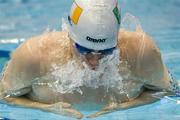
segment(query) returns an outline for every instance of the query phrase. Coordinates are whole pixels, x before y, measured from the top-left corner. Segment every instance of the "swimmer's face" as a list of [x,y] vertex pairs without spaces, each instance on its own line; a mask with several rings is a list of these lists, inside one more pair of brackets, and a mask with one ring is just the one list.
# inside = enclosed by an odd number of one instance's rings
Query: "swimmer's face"
[[77,44],[71,39],[71,42],[74,49],[73,49],[75,52],[76,56],[80,57],[81,60],[87,64],[90,68],[94,70],[99,65],[99,61],[104,57],[113,53],[113,52],[116,48],[116,47],[109,49],[96,51],[96,50],[89,49],[81,46]]
[[81,60],[87,64],[91,69],[97,69],[95,68],[99,65],[99,61],[104,57],[113,53],[113,52],[116,48],[116,47],[109,49],[96,51],[96,50],[89,49],[79,45],[75,43],[71,40],[72,45],[77,56],[79,56]]
[[99,65],[99,61],[104,57],[106,56],[98,53],[91,52],[84,54],[80,53],[75,46],[74,48],[76,55],[76,57],[77,55],[79,59],[80,58],[82,62],[84,62],[93,70],[95,70],[98,65]]
[[89,54],[81,55],[82,56],[82,60],[86,62],[86,63],[90,68],[94,70],[95,68],[96,70],[96,68],[99,64],[100,59],[101,59],[105,56],[101,54],[87,53]]

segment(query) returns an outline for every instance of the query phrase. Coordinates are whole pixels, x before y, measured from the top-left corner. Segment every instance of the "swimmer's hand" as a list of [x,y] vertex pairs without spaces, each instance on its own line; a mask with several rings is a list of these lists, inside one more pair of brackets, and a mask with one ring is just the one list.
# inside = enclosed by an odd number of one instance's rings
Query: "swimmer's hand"
[[79,119],[83,118],[83,115],[78,111],[74,109],[73,109],[71,105],[67,103],[58,102],[58,103],[53,104],[48,106],[47,108],[49,108],[47,110],[51,112],[52,112],[66,116],[73,117]]
[[68,103],[59,102],[54,104],[46,104],[33,101],[25,97],[19,97],[15,98],[7,98],[3,99],[7,102],[7,104],[13,105],[17,105],[23,107],[30,108],[39,109],[45,111],[51,112],[65,116],[71,117],[79,119],[81,119],[83,116],[80,112],[72,108],[72,106]]
[[114,111],[121,110],[123,110],[136,107],[139,106],[145,105],[146,104],[150,104],[159,100],[159,98],[161,98],[167,95],[171,95],[173,93],[165,92],[160,92],[162,93],[157,95],[159,96],[153,96],[156,95],[157,92],[153,91],[144,91],[139,97],[133,100],[119,104],[117,103],[113,103],[109,104],[106,106],[100,111],[89,116],[87,117],[89,118],[93,118],[97,117],[101,115],[110,113]]

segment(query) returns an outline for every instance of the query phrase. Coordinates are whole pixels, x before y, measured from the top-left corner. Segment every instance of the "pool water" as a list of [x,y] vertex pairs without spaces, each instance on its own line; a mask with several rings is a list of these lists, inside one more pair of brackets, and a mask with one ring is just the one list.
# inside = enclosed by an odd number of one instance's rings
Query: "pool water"
[[[51,0],[53,1],[45,0],[0,0],[0,50],[12,51],[18,46],[21,41],[25,39],[42,33],[46,31],[56,30],[61,31],[61,21],[62,17],[66,17],[68,13],[73,0]],[[179,10],[180,12],[180,1],[178,0],[120,0],[121,7],[122,17],[129,13],[136,17],[139,21],[144,31],[150,35],[155,41],[160,49],[162,54],[163,60],[168,67],[173,76],[176,80],[180,81],[180,17]],[[164,99],[152,104],[126,110],[114,112],[110,114],[104,115],[94,119],[99,120],[109,120],[107,119],[116,120],[160,120],[158,119],[167,120],[180,120],[180,105],[178,105],[174,102]],[[39,110],[27,109],[15,106],[11,106],[1,103],[0,104],[0,117],[3,117],[11,119],[24,120],[69,120],[74,118],[65,117],[51,113],[43,112]],[[83,114],[87,115],[97,111],[97,109],[101,107],[101,105],[91,104],[88,103],[80,106],[76,106]],[[0,71],[3,67],[6,62],[7,62],[8,58],[2,57],[0,59]],[[6,43],[1,41],[11,41],[12,43]]]

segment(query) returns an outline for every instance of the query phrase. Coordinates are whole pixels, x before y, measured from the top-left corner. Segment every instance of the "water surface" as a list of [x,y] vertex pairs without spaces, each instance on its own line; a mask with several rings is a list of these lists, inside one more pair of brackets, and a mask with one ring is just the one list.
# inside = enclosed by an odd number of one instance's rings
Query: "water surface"
[[[163,60],[176,80],[180,80],[180,18],[179,12],[180,10],[180,0],[121,0],[120,3],[123,17],[126,13],[130,13],[138,18],[144,31],[150,35],[154,39],[161,51],[163,58]],[[0,0],[0,40],[22,40],[42,33],[47,30],[61,30],[61,18],[67,16],[69,12],[70,7],[72,0],[31,0]],[[171,102],[164,99],[160,101],[152,104],[139,107],[127,110],[114,112],[100,117],[95,119],[100,120],[106,120],[110,119],[115,120],[160,120],[158,119],[167,120],[180,120],[180,105]],[[38,110],[26,109],[18,107],[6,105],[7,104],[0,104],[0,116],[20,120],[60,120],[69,120],[73,118],[70,118],[50,113],[43,112]],[[90,114],[96,111],[101,106],[87,105],[78,106],[77,108],[81,110],[85,115]],[[19,44],[0,44],[0,50],[14,50]],[[3,66],[7,59],[5,58],[0,58],[0,70]]]

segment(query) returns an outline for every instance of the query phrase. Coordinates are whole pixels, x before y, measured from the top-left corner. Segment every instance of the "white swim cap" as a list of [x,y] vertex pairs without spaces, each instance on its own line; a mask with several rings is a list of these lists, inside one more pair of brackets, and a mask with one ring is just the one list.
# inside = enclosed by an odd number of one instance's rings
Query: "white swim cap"
[[72,6],[70,16],[69,15],[70,29],[69,34],[72,40],[73,40],[78,44],[84,47],[95,50],[102,50],[112,48],[116,46],[117,44],[118,35],[121,18],[117,0],[74,0],[74,2]]

